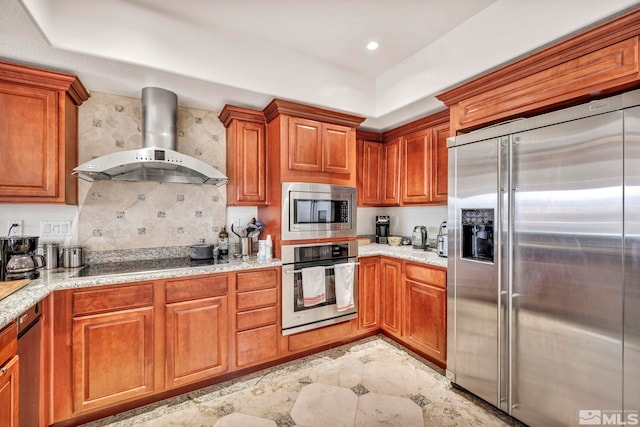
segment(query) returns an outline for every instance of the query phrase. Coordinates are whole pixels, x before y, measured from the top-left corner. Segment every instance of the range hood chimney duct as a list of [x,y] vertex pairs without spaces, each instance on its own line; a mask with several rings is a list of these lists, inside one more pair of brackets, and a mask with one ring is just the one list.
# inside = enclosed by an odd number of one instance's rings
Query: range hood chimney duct
[[142,144],[143,148],[112,153],[89,161],[75,168],[73,174],[85,180],[153,181],[160,182],[224,185],[228,180],[226,176],[216,169],[202,161],[176,151],[177,143],[177,95],[170,91],[155,87],[145,87],[142,91]]

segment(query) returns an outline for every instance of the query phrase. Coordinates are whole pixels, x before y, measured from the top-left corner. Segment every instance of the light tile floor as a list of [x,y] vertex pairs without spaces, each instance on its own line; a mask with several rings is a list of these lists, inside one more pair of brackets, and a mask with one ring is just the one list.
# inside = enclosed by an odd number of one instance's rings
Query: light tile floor
[[87,424],[91,427],[168,426],[256,427],[349,427],[516,426],[520,424],[484,402],[451,386],[441,370],[383,336],[380,335],[333,349],[213,386]]

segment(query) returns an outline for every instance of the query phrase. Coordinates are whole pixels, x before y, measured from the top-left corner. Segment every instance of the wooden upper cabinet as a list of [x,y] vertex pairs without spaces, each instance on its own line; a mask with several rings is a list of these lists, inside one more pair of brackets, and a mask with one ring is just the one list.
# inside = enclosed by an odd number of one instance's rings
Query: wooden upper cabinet
[[288,170],[314,172],[323,172],[323,134],[322,123],[312,120],[308,120],[294,117],[289,119],[289,149]]
[[446,123],[433,128],[432,139],[432,148],[431,152],[432,160],[431,191],[431,201],[447,203],[448,197],[448,156],[447,139],[450,135],[450,130],[449,123]]
[[398,206],[400,203],[400,184],[401,160],[402,138],[398,138],[383,144],[383,165],[381,178],[382,180],[382,205],[389,206]]
[[90,96],[75,76],[66,74],[0,62],[0,146],[5,166],[0,169],[0,203],[58,203],[77,204],[77,178],[71,175],[72,169],[77,166],[78,124],[77,114],[78,106]]
[[323,123],[317,121],[292,117],[289,121],[289,150],[288,168],[292,171],[321,172],[351,175],[353,164],[352,160],[354,153],[353,146],[354,142],[351,137],[352,132],[350,128],[338,125]]
[[281,191],[279,187],[281,182],[305,182],[335,184],[356,187],[356,134],[355,129],[365,118],[348,114],[277,99],[274,99],[264,110],[270,149],[280,149],[280,155],[276,162],[269,162],[269,167],[277,167],[279,162],[279,172],[273,174],[273,179],[277,179],[278,183],[270,183],[270,191]]
[[471,130],[509,119],[535,115],[552,109],[601,97],[637,86],[640,81],[640,9],[636,8],[631,11],[543,49],[442,93],[436,97],[451,108],[451,133]]
[[427,129],[406,136],[402,138],[401,159],[402,195],[401,200],[402,204],[423,204],[431,202],[431,175],[432,171],[431,156],[431,129]]
[[352,130],[348,127],[330,124],[324,124],[322,131],[324,145],[323,171],[330,173],[343,174],[349,174],[352,172],[354,152],[350,147],[353,143],[351,136]]
[[[447,203],[448,169],[448,157],[446,140],[449,136],[449,110],[430,115],[381,134],[377,134],[369,131],[358,130],[358,204],[364,206],[439,205]],[[367,140],[365,138],[385,141],[381,143]]]
[[384,145],[378,142],[366,141],[361,141],[359,154],[361,158],[359,162],[360,166],[358,173],[358,179],[361,184],[358,187],[359,205],[366,206],[380,206],[382,202],[382,185],[381,172],[383,168],[383,158]]
[[221,112],[219,117],[227,129],[227,175],[229,179],[227,186],[227,204],[238,206],[246,205],[251,206],[258,206],[267,204],[266,185],[266,145],[264,116],[262,112],[234,106],[226,105]]

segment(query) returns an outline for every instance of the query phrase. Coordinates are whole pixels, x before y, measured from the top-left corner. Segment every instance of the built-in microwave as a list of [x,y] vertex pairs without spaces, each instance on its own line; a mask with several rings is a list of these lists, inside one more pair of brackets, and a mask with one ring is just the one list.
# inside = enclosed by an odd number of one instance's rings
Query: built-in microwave
[[356,224],[356,191],[355,187],[349,187],[325,184],[301,183],[282,183],[282,190],[282,240],[295,240],[321,238],[348,237],[355,237],[357,233]]

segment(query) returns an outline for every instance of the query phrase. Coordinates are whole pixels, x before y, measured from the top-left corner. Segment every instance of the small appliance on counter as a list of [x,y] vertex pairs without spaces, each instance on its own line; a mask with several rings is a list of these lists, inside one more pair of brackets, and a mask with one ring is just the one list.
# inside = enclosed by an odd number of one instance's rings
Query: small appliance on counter
[[62,263],[64,268],[75,268],[79,267],[84,266],[84,247],[77,245],[67,245],[62,248]]
[[412,244],[414,249],[426,250],[427,246],[427,228],[424,226],[415,226],[412,235]]
[[214,253],[216,248],[211,244],[201,243],[199,244],[195,244],[190,246],[189,255],[190,260],[206,260],[214,258]]
[[390,217],[387,215],[377,215],[376,218],[376,225],[375,223],[376,233],[375,242],[382,244],[388,244],[388,239],[390,227]]
[[58,268],[60,263],[60,249],[58,243],[50,242],[45,243],[41,243],[38,245],[37,254],[42,255],[45,259],[45,269],[49,270]]
[[0,281],[9,281],[23,279],[37,279],[40,275],[39,269],[45,266],[45,258],[41,255],[36,254],[39,237],[35,236],[13,236],[9,237],[0,237]]
[[447,257],[448,251],[448,242],[447,225],[447,221],[443,221],[440,225],[439,232],[437,236],[437,254],[441,257]]

